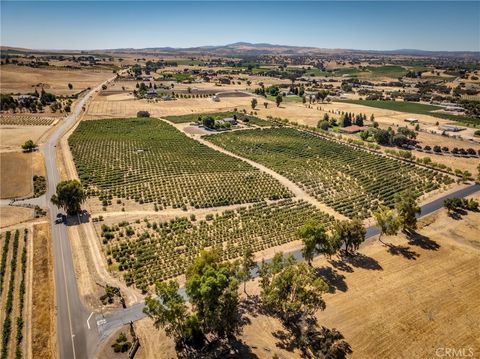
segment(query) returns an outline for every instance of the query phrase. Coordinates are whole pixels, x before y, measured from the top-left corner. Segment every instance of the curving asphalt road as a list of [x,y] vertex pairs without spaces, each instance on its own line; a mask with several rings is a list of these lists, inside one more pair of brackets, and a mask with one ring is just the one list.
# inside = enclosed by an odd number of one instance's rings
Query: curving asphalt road
[[[77,286],[68,232],[66,225],[55,224],[55,218],[60,211],[51,202],[47,201],[51,222],[51,232],[53,244],[55,292],[57,319],[57,340],[59,358],[92,358],[98,342],[98,334],[96,326],[86,323],[90,314],[84,307],[80,298]],[[100,89],[102,85],[113,80],[113,78],[106,81],[90,91],[74,106],[71,113],[40,148],[44,156],[47,173],[47,187],[46,198],[49,199],[56,191],[56,185],[61,181],[56,161],[56,146],[61,137],[74,125],[82,111],[83,107],[93,94]]]
[[[98,328],[100,340],[104,340],[106,338],[122,326],[132,321],[134,322],[145,317],[143,311],[144,303],[142,302],[127,308],[105,316],[101,315],[97,315],[96,319],[98,323]],[[443,207],[443,203],[447,198],[458,197],[465,197],[474,193],[480,190],[480,185],[474,184],[443,196],[433,201],[421,206],[421,213],[418,217],[420,218],[428,215]],[[377,227],[371,226],[367,229],[366,238],[371,240],[380,233]],[[290,252],[286,252],[286,254],[291,254],[298,260],[303,260],[301,250],[297,249]],[[187,298],[185,291],[185,288],[180,288],[179,293],[185,298]],[[257,270],[252,274],[256,276],[258,275]]]

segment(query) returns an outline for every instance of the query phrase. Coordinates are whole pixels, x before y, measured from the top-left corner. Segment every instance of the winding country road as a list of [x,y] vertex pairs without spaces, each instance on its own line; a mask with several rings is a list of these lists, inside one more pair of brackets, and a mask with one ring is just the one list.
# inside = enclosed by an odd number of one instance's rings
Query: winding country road
[[[62,224],[55,224],[55,219],[59,211],[48,199],[47,204],[51,221],[54,262],[54,270],[56,298],[58,352],[60,358],[93,358],[101,342],[123,325],[143,318],[143,303],[138,303],[125,309],[119,310],[106,316],[91,312],[83,306],[77,286],[71,247],[66,226]],[[48,182],[46,199],[50,198],[55,192],[60,179],[56,161],[56,146],[60,140],[77,121],[84,105],[100,89],[102,85],[113,80],[113,78],[101,84],[89,92],[73,107],[73,111],[53,133],[45,143],[39,147],[44,156]],[[446,195],[422,206],[421,218],[441,208],[445,199],[453,197],[464,197],[480,190],[480,185],[471,185],[467,187]],[[378,229],[370,226],[367,231],[367,238],[371,238],[378,234]],[[291,252],[296,258],[301,259],[301,253],[299,249]],[[185,297],[185,291],[182,287],[179,292]]]
[[[53,247],[55,288],[57,323],[58,354],[60,358],[69,358],[76,359],[93,357],[98,341],[98,336],[96,326],[91,326],[86,322],[90,313],[84,308],[79,295],[68,233],[66,225],[55,224],[55,219],[60,210],[48,200],[47,205],[50,216]],[[56,156],[56,146],[61,137],[75,124],[85,105],[92,95],[100,89],[102,85],[113,80],[113,78],[101,84],[87,93],[80,101],[75,104],[71,113],[40,148],[44,156],[47,173],[47,187],[46,198],[50,198],[56,191],[56,186],[60,181],[60,175],[57,167]]]

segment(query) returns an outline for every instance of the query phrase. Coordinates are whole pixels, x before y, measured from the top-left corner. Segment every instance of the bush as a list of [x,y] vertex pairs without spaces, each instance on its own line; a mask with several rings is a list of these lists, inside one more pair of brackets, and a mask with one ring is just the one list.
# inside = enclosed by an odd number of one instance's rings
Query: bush
[[137,118],[146,118],[150,117],[150,113],[147,111],[138,111],[137,114]]

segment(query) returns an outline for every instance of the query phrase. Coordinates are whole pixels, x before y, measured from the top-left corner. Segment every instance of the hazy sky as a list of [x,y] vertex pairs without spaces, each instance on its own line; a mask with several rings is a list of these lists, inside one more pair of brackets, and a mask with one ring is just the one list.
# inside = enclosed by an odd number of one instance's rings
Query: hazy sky
[[140,48],[169,46],[178,47],[227,44],[240,41],[333,48],[368,49],[388,50],[393,49],[455,50],[480,51],[480,1],[465,2],[428,1],[418,2],[371,1],[339,2],[312,1],[306,2],[266,1],[262,2],[232,1],[223,2],[183,1],[168,2],[92,1],[34,1],[1,1],[1,45],[43,49],[98,49],[128,47]]

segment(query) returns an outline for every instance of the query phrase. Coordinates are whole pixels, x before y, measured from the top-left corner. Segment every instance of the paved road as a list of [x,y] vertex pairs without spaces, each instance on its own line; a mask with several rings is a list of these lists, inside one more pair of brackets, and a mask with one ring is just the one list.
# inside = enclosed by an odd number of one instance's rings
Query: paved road
[[[123,325],[127,324],[131,321],[135,321],[144,318],[145,316],[142,311],[145,303],[139,303],[130,307],[108,315],[98,315],[96,319],[99,324],[98,326],[100,341],[106,338]],[[421,214],[417,217],[423,217],[443,207],[444,199],[455,197],[464,197],[472,194],[480,190],[480,185],[474,184],[449,194],[443,196],[431,202],[426,204],[421,207]],[[371,239],[380,233],[377,227],[372,226],[367,229],[366,238]],[[291,254],[298,260],[303,260],[301,252],[299,249],[286,253]],[[185,289],[181,287],[180,294],[186,299]],[[258,275],[255,271],[254,276]]]
[[[59,211],[51,202],[47,200],[47,206],[50,214],[54,261],[54,272],[56,295],[58,352],[60,358],[69,358],[76,359],[92,357],[98,341],[98,333],[95,325],[88,328],[87,319],[90,315],[81,302],[77,286],[68,232],[65,225],[53,223]],[[54,132],[45,144],[41,145],[40,149],[44,156],[47,173],[47,187],[46,198],[50,198],[56,191],[56,186],[60,180],[60,176],[56,161],[56,146],[60,138],[74,125],[82,111],[82,108],[94,93],[101,88],[101,85],[87,93],[73,108],[72,112]]]

